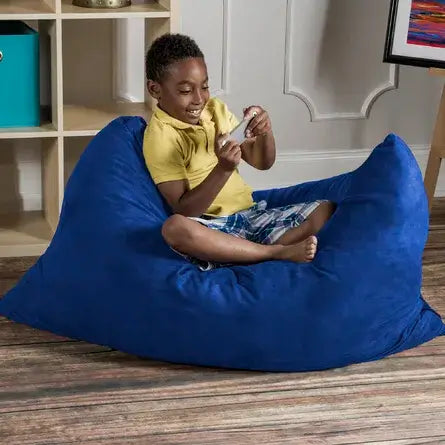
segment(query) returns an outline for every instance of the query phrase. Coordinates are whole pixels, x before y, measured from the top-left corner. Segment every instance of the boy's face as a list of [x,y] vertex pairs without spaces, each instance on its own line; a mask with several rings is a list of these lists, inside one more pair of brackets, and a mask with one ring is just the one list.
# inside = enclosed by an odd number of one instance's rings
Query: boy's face
[[184,122],[195,125],[199,123],[200,116],[202,111],[210,97],[208,83],[207,67],[203,58],[189,58],[173,63],[160,83],[149,80],[147,84],[148,90],[152,97],[157,98],[159,107],[171,116]]

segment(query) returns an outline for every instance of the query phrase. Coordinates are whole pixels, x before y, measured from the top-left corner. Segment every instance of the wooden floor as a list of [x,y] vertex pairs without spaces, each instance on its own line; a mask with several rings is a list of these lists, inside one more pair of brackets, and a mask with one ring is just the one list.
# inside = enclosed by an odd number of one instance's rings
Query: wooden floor
[[[12,323],[0,317],[0,444],[13,445],[40,444],[145,444],[294,444],[298,445],[347,444],[445,444],[445,336],[424,345],[383,360],[322,372],[283,374],[231,371],[174,365],[148,361],[102,347],[63,338]],[[440,313],[445,314],[445,200],[437,200],[434,208],[429,241],[424,258],[424,296]],[[13,285],[32,262],[28,259],[0,260],[0,296]]]

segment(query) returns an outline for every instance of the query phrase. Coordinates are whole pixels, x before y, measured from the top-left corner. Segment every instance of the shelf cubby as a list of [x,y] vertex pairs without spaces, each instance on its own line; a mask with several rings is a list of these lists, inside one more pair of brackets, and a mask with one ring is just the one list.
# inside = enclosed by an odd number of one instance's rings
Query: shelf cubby
[[[22,139],[0,140],[0,167],[2,171],[2,181],[1,181],[3,200],[0,211],[0,257],[39,255],[44,252],[53,235],[57,225],[62,195],[62,178],[59,166],[61,162],[61,146],[62,142],[60,138],[42,138],[40,139]],[[25,202],[20,192],[20,185],[27,182],[34,188],[38,187],[36,195],[40,198],[37,203],[35,199],[30,202]],[[39,171],[29,176],[26,166],[36,160],[40,166]],[[20,158],[24,162],[20,165]]]
[[[115,98],[114,87],[114,77],[116,59],[111,46],[106,44],[113,36],[114,27],[113,20],[103,20],[99,22],[92,20],[64,20],[63,25],[63,46],[68,49],[63,59],[63,81],[64,87],[63,128],[65,136],[87,136],[96,134],[111,121],[121,115],[140,115],[145,116],[147,112],[147,106],[145,102],[136,102],[121,101]],[[90,42],[94,39],[100,47],[106,48],[97,55],[97,50]],[[89,65],[89,70],[84,69],[85,65]]]
[[80,157],[87,146],[93,137],[91,136],[84,137],[71,137],[65,138],[64,149],[64,169],[63,173],[64,177],[64,185],[65,187],[70,176]]
[[57,79],[56,69],[57,65],[57,27],[56,20],[41,19],[37,20],[25,20],[26,24],[37,31],[39,34],[39,57],[40,91],[40,126],[36,127],[0,127],[0,139],[10,139],[52,137],[56,137],[59,125],[58,118],[58,108]]
[[44,215],[41,211],[23,211],[18,213],[0,214],[0,257],[39,256],[45,251],[54,233]]
[[102,104],[85,106],[79,105],[64,105],[64,136],[90,136],[96,134],[111,121],[120,116],[127,115],[139,115],[145,117],[150,113],[146,103],[116,102],[111,102],[107,104]]
[[55,0],[2,0],[0,3],[0,20],[15,20],[50,19],[55,18],[56,9],[55,8]]

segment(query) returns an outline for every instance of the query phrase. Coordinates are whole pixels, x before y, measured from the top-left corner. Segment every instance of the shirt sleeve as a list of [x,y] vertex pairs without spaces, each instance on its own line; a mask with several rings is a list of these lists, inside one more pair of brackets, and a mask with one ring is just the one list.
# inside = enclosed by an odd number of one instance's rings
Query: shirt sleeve
[[177,135],[175,130],[164,125],[155,124],[150,123],[147,128],[144,135],[143,152],[146,164],[152,178],[155,184],[170,181],[187,179],[186,169],[179,139],[179,135]]

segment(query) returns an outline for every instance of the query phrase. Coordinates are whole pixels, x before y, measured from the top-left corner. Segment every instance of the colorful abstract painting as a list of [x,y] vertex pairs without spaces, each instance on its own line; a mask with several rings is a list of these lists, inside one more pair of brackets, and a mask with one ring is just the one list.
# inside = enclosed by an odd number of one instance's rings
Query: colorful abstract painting
[[412,0],[409,28],[407,42],[409,44],[445,48],[445,0]]
[[445,70],[445,0],[391,0],[391,4],[387,30],[383,61],[388,63],[409,65],[430,68],[439,68]]

